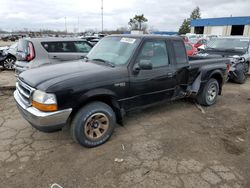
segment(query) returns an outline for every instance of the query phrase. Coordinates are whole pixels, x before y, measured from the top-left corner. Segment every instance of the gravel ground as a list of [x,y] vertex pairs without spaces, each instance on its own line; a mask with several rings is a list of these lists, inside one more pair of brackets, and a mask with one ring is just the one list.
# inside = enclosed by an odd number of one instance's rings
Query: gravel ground
[[224,86],[223,95],[219,97],[216,105],[204,109],[204,114],[195,105],[192,100],[182,100],[163,104],[141,111],[137,111],[129,114],[123,127],[118,126],[110,141],[100,147],[89,149],[80,146],[72,141],[67,127],[60,132],[52,133],[42,133],[32,128],[20,115],[17,110],[12,95],[0,95],[0,187],[6,188],[11,187],[37,188],[48,187],[55,183],[65,188],[74,187],[138,187],[201,188],[250,188],[250,134],[249,130],[250,122],[250,79],[244,85],[229,83]]
[[[0,40],[0,47],[9,46],[15,43],[15,42],[12,41],[2,41],[2,40]],[[17,42],[17,41],[16,41]]]

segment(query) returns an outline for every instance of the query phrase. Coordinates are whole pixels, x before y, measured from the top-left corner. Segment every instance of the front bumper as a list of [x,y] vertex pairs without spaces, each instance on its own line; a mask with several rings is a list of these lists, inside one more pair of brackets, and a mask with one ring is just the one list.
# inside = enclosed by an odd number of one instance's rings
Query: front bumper
[[62,127],[65,125],[66,125],[68,119],[72,111],[72,109],[71,108],[63,110],[52,112],[43,112],[31,106],[27,106],[27,105],[23,103],[19,95],[19,91],[18,93],[17,89],[14,93],[14,97],[17,104],[18,109],[22,115],[29,123],[35,127],[38,127],[50,129]]

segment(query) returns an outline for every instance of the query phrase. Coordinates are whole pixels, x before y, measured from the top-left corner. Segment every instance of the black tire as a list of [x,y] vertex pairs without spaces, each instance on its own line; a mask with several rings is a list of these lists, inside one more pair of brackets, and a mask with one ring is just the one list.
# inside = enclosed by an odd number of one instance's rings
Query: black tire
[[[205,85],[199,93],[196,99],[199,104],[206,106],[210,106],[216,103],[216,101],[219,91],[219,84],[217,80],[213,78],[211,78]],[[211,93],[209,92],[214,91]]]
[[[73,139],[81,145],[89,148],[98,146],[105,143],[107,141],[108,141],[112,134],[114,130],[116,123],[116,117],[114,112],[111,107],[104,103],[100,102],[91,102],[80,109],[75,116],[72,122],[71,127],[71,134]],[[104,123],[105,125],[105,130],[101,127]],[[98,136],[96,132],[98,132],[99,136]]]
[[237,77],[233,76],[235,77],[232,79],[235,83],[241,84],[244,84],[246,82],[247,78],[247,76],[245,72],[239,72],[237,75]]
[[236,65],[236,71],[235,69],[234,74],[232,74],[231,78],[233,82],[240,84],[244,84],[246,82],[247,78],[247,71],[248,73],[247,69],[248,65],[247,63],[240,63]]
[[249,71],[249,62],[246,62],[245,65],[245,70],[247,74]]
[[6,70],[13,70],[16,59],[14,57],[10,56],[8,56],[3,62],[3,68]]

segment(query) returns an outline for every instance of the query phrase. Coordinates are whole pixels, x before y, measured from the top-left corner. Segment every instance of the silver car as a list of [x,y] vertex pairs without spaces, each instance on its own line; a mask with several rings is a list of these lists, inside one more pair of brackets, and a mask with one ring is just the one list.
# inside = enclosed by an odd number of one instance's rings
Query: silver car
[[30,38],[28,39],[20,39],[18,43],[17,52],[16,54],[17,60],[15,64],[15,71],[17,75],[26,70],[46,65],[65,62],[71,60],[75,60],[84,58],[93,47],[88,41],[80,39],[70,38]]

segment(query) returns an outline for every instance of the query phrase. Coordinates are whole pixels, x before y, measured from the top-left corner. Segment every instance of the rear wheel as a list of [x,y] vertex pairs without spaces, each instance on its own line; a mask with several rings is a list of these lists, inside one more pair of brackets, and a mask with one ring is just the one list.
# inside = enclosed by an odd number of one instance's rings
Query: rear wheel
[[71,134],[74,140],[80,144],[81,145],[87,147],[95,147],[104,143],[110,138],[114,130],[115,126],[116,119],[115,114],[112,109],[111,107],[104,103],[100,102],[92,102],[80,109],[74,118],[71,127]]
[[14,57],[8,57],[4,60],[3,65],[4,69],[11,70],[15,67],[14,66],[15,61],[16,61]]
[[198,95],[197,98],[197,102],[202,105],[206,106],[210,106],[214,104],[215,104],[219,91],[219,84],[217,80],[213,78],[211,78],[206,84],[202,90]]

